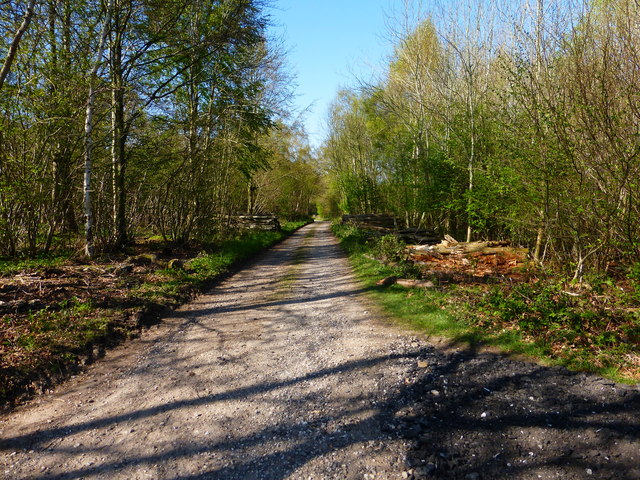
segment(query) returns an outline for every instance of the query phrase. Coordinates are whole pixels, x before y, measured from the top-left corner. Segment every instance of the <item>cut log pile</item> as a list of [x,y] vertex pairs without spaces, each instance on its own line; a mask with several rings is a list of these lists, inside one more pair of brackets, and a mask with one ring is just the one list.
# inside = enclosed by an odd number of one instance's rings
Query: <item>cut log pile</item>
[[281,226],[276,215],[242,215],[240,216],[231,217],[231,223],[240,230],[278,231],[281,231]]
[[363,229],[376,232],[381,235],[390,234],[394,234],[405,242],[415,244],[431,244],[439,242],[441,240],[434,230],[417,228],[400,229],[401,222],[393,215],[369,214],[363,214],[361,215],[343,215],[342,219],[342,223],[351,223]]
[[[507,276],[513,279],[522,276],[520,272],[527,266],[528,249],[512,247],[509,241],[490,241],[458,242],[452,237],[446,234],[443,241],[433,230],[415,228],[399,229],[400,220],[391,215],[381,215],[367,214],[365,215],[343,215],[341,223],[349,223],[380,236],[388,234],[394,234],[408,244],[405,251],[407,259],[421,267],[424,272],[457,276],[459,273],[465,278],[472,277]],[[394,279],[392,283],[401,284],[404,280]],[[392,276],[384,280],[389,283]]]
[[395,230],[397,226],[395,217],[391,215],[375,214],[362,214],[358,215],[343,215],[342,219],[342,223],[351,223],[359,227],[364,228]]
[[489,275],[515,275],[527,265],[527,259],[528,249],[511,247],[510,242],[500,241],[456,242],[453,238],[449,237],[437,245],[411,245],[406,248],[406,253],[409,259],[415,263],[432,272],[463,273],[483,277]]

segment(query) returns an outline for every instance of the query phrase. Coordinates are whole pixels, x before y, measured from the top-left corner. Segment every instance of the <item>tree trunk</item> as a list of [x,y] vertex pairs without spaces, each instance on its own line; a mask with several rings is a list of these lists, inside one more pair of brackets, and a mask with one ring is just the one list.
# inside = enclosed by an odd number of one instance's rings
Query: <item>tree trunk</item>
[[8,52],[7,56],[0,72],[0,91],[9,73],[17,52],[20,42],[30,23],[34,13],[35,0],[30,0],[21,24],[15,35]]
[[93,139],[92,135],[93,131],[93,121],[97,76],[98,71],[101,65],[106,43],[107,35],[109,31],[110,16],[113,9],[114,0],[109,0],[109,2],[100,38],[96,60],[89,77],[90,84],[86,110],[85,125],[85,140],[84,173],[83,189],[84,199],[85,229],[85,253],[88,257],[92,257],[95,253],[94,238],[93,230],[94,226],[91,191],[92,157]]
[[475,117],[476,110],[474,102],[474,88],[475,84],[473,75],[470,71],[468,81],[467,104],[467,108],[469,117],[470,139],[468,162],[468,179],[467,224],[466,242],[471,242],[472,236],[472,209],[473,201],[472,196],[474,188],[475,149],[476,145],[476,139],[475,130],[476,126]]
[[474,178],[475,144],[475,139],[473,131],[471,137],[471,151],[469,156],[468,171],[468,193],[467,210],[468,208],[467,216],[468,214],[467,225],[466,242],[471,242],[472,236],[472,216],[471,212],[472,204],[472,196],[474,185]]
[[536,263],[539,263],[541,254],[542,246],[544,235],[544,229],[541,225],[537,230],[537,234],[534,251],[534,255],[533,258]]
[[115,14],[113,20],[114,37],[110,49],[111,77],[111,95],[112,143],[111,147],[112,161],[112,183],[114,239],[116,247],[123,247],[127,241],[126,201],[125,174],[126,160],[125,156],[126,136],[126,128],[124,114],[124,87],[122,57],[122,34],[123,26],[120,20],[120,14]]
[[[72,151],[75,138],[71,121],[74,114],[69,102],[65,97],[70,91],[66,85],[71,77],[71,44],[70,37],[71,23],[69,2],[65,1],[63,6],[61,0],[49,0],[48,8],[49,22],[49,43],[51,52],[47,75],[50,79],[49,92],[55,100],[55,106],[51,114],[56,120],[56,140],[52,155],[52,173],[53,179],[51,215],[49,219],[50,229],[50,234],[47,239],[48,246],[57,227],[63,232],[77,233],[79,229],[75,214],[73,192],[75,191],[73,177],[74,168]],[[61,27],[62,33],[62,41],[60,46],[58,34]],[[62,15],[62,24],[59,28],[57,20]]]
[[253,178],[250,178],[248,182],[247,191],[248,200],[247,207],[247,214],[252,216],[255,212],[256,199],[258,188]]

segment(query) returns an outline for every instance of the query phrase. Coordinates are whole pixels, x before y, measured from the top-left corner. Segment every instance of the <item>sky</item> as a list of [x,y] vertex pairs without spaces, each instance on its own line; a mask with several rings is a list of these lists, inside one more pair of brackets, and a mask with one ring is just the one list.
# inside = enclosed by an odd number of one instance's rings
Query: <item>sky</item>
[[357,78],[369,80],[375,72],[380,73],[386,63],[385,58],[393,48],[385,38],[385,12],[389,12],[394,0],[275,0],[273,9],[269,11],[273,25],[270,30],[272,34],[283,39],[287,53],[288,65],[296,77],[295,106],[299,112],[309,107],[304,124],[312,146],[318,147],[326,133],[326,122],[330,105],[339,89],[357,85]]

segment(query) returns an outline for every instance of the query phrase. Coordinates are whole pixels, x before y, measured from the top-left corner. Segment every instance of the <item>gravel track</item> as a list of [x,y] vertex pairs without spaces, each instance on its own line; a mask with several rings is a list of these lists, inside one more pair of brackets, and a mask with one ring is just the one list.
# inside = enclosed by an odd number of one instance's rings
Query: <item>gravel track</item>
[[495,354],[437,348],[438,344],[391,326],[373,310],[358,286],[326,223],[317,223],[304,228],[205,295],[183,307],[139,339],[113,351],[86,372],[54,391],[0,418],[0,479],[384,479],[407,478],[513,479],[592,478],[640,479],[640,394],[637,386],[621,385],[596,377],[509,359]]

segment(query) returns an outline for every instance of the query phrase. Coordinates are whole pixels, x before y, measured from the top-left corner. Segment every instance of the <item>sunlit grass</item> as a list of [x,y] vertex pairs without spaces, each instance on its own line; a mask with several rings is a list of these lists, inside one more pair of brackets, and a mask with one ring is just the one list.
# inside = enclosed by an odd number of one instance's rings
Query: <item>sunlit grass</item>
[[28,271],[39,270],[49,268],[54,268],[60,266],[71,257],[71,253],[57,253],[55,254],[47,254],[32,258],[28,257],[20,258],[10,258],[0,259],[0,276],[11,276],[23,271]]

